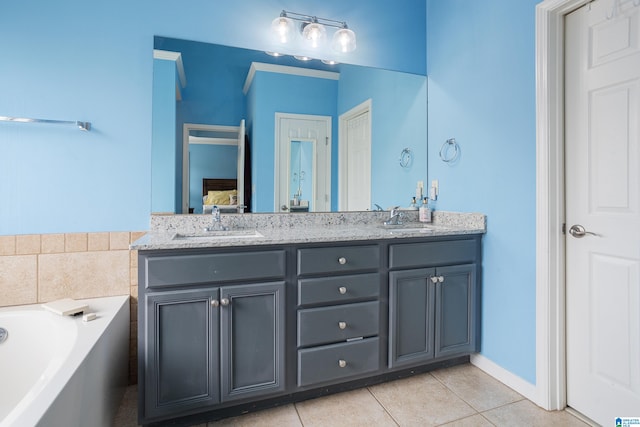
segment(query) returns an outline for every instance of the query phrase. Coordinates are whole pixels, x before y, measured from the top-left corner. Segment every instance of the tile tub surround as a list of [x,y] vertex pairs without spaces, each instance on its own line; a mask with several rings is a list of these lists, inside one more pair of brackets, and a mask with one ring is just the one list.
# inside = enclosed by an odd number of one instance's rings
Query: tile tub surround
[[80,299],[120,295],[130,295],[131,316],[130,347],[130,383],[135,383],[137,379],[137,294],[138,260],[137,251],[130,251],[128,246],[146,232],[126,232],[101,232],[46,234],[0,236],[0,306],[9,306],[41,303],[64,298]]
[[232,229],[257,229],[263,236],[254,238],[203,240],[173,240],[176,233],[191,234],[201,234],[205,228],[211,225],[211,215],[152,215],[150,232],[132,244],[130,248],[138,250],[175,249],[205,247],[240,246],[341,241],[367,240],[445,235],[477,234],[486,232],[486,218],[483,214],[468,213],[435,212],[433,224],[425,224],[418,222],[418,211],[404,211],[405,215],[403,221],[407,227],[427,227],[430,232],[398,233],[391,234],[389,230],[381,226],[389,216],[389,212],[362,212],[283,214],[265,214],[223,215],[222,224]]

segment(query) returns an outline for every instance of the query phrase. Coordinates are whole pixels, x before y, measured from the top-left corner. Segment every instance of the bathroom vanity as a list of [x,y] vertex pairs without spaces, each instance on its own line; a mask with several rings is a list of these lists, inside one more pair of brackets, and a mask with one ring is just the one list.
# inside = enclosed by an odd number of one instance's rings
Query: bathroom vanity
[[479,351],[481,252],[484,217],[479,215],[471,224],[390,229],[380,227],[377,218],[370,223],[321,224],[257,229],[259,235],[208,238],[197,233],[153,232],[131,246],[139,252],[139,310],[138,314],[139,422],[144,425],[200,422],[376,383],[468,360],[470,354]]

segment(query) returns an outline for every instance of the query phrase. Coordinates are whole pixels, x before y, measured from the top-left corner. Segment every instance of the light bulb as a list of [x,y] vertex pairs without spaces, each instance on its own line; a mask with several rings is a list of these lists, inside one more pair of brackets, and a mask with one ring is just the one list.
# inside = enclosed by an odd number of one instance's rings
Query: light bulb
[[338,30],[335,33],[332,40],[332,48],[339,52],[345,53],[350,52],[356,49],[356,38],[355,33],[351,30],[345,27]]
[[308,41],[312,48],[316,48],[323,43],[326,37],[326,31],[325,27],[321,24],[317,22],[313,22],[305,25],[302,34],[304,39]]
[[281,43],[287,43],[290,39],[294,26],[293,21],[285,16],[281,16],[276,18],[272,22],[271,27],[274,34],[277,40]]

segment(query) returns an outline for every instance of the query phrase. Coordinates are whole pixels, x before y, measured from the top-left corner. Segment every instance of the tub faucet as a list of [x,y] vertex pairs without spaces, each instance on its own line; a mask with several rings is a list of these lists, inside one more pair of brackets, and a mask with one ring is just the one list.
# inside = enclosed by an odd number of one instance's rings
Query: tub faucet
[[388,220],[384,222],[384,225],[402,225],[402,223],[401,218],[404,216],[402,212],[399,211],[399,206],[396,206],[390,210],[390,216]]
[[221,220],[221,216],[219,208],[217,206],[213,206],[212,209],[212,225],[211,227],[207,227],[206,226],[205,231],[224,231],[229,229],[223,225],[222,224]]

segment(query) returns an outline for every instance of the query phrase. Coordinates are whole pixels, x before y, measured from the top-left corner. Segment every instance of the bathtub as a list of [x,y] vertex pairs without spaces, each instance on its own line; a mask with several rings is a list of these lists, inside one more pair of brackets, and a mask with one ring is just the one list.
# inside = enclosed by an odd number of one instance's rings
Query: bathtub
[[76,317],[62,316],[45,311],[39,304],[0,308],[0,327],[8,332],[5,340],[0,343],[0,427],[63,426],[111,426],[128,380],[129,324],[129,296],[117,296],[82,300],[97,317],[94,321],[83,322],[82,315]]

